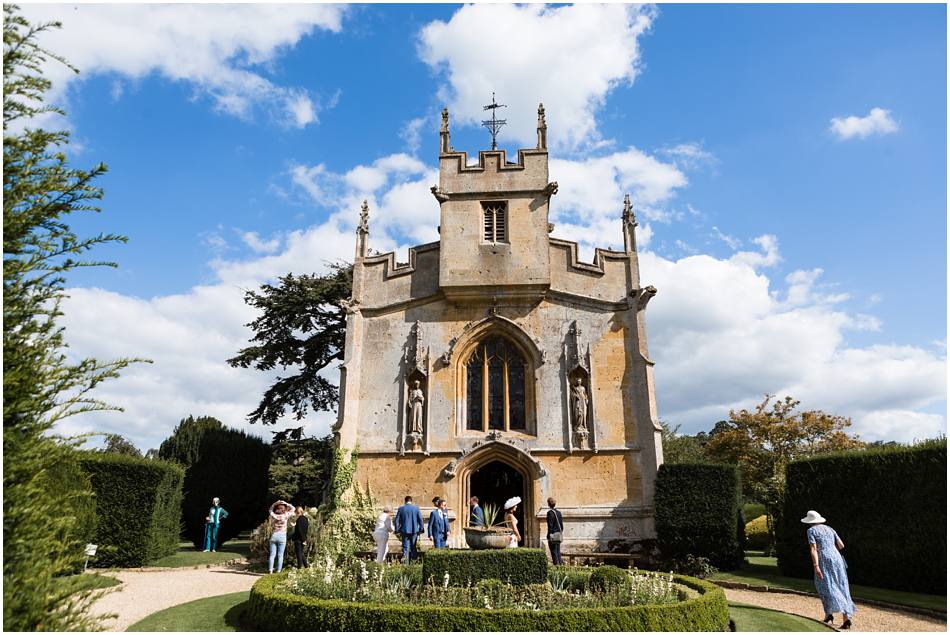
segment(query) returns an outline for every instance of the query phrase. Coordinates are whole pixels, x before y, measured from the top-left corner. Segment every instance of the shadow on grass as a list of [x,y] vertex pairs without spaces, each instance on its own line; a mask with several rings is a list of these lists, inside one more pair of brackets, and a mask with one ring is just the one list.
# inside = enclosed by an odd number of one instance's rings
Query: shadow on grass
[[247,600],[232,607],[225,613],[224,618],[225,624],[237,631],[253,631],[244,616],[246,610],[249,604]]

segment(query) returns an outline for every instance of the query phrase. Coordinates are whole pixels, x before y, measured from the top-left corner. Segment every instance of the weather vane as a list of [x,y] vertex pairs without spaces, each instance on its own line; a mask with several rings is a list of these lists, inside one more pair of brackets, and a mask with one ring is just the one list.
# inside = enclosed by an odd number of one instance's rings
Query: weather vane
[[492,98],[492,103],[489,105],[483,106],[483,110],[492,110],[492,118],[489,120],[482,120],[482,126],[488,128],[492,136],[492,143],[491,150],[497,150],[496,138],[498,133],[503,125],[507,123],[505,119],[496,119],[496,111],[498,108],[507,107],[507,105],[501,104],[497,104],[495,101],[495,94],[493,91]]

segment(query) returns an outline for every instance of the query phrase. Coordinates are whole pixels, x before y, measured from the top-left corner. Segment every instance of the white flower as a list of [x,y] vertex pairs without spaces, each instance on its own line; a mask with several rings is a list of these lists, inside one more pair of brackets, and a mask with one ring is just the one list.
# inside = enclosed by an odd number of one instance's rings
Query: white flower
[[450,580],[450,576],[448,572],[446,571],[443,578],[443,588],[447,588],[449,585]]

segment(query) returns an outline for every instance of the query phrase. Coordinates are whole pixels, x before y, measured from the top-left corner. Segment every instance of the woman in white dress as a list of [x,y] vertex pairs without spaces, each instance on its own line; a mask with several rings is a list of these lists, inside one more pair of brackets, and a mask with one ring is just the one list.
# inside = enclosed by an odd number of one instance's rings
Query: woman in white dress
[[385,563],[388,550],[389,535],[393,532],[393,527],[391,515],[393,509],[389,506],[385,506],[382,512],[378,517],[373,533],[373,537],[377,548],[377,563]]
[[507,500],[505,504],[506,516],[505,514],[506,524],[513,530],[509,540],[508,548],[517,548],[521,539],[521,535],[518,528],[518,522],[515,513],[521,501],[520,497],[516,496]]

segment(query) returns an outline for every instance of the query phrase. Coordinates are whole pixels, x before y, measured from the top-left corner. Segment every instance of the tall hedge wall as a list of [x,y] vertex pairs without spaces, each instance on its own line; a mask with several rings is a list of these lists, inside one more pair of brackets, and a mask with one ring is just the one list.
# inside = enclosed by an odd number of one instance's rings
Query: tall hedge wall
[[807,527],[799,521],[811,508],[820,512],[845,543],[843,554],[848,565],[849,578],[852,583],[911,591],[946,593],[947,463],[946,444],[945,440],[911,447],[846,452],[795,461],[788,465],[786,475],[787,485],[783,518],[776,530],[779,567],[784,575],[811,578],[812,568],[805,533]]
[[228,518],[221,522],[218,537],[219,547],[242,531],[256,527],[267,516],[268,475],[272,448],[259,438],[226,427],[218,420],[209,417],[189,418],[181,422],[170,438],[163,442],[158,455],[163,459],[177,462],[185,468],[184,500],[181,507],[185,529],[184,536],[200,547],[204,538],[205,518],[215,496],[220,498],[222,507],[229,513]]
[[655,520],[658,546],[664,558],[677,559],[689,554],[708,558],[719,569],[733,569],[742,562],[741,501],[739,472],[737,466],[710,464],[665,464],[660,466],[657,477],[655,495]]
[[174,553],[177,549],[180,533],[182,489],[184,474],[179,466],[163,461],[106,453],[85,453],[80,459],[81,468],[88,474],[95,494],[96,526],[93,542],[99,545],[96,566],[142,567],[155,559]]
[[368,632],[403,631],[426,632],[471,631],[493,632],[616,631],[640,632],[653,631],[722,632],[728,630],[728,606],[722,589],[699,579],[676,576],[675,581],[697,591],[696,595],[675,604],[659,605],[642,605],[606,608],[577,608],[542,611],[503,609],[480,609],[426,605],[386,605],[318,599],[278,591],[275,587],[285,573],[260,578],[253,586],[246,615],[251,623],[261,630],[274,631],[361,631]]

